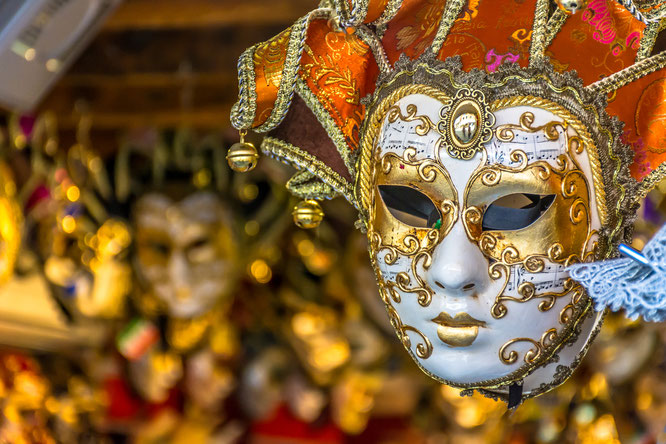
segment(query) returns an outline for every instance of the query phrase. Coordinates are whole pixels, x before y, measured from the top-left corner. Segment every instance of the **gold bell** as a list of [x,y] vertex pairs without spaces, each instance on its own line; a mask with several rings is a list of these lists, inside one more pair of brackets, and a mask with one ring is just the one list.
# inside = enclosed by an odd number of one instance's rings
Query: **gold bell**
[[318,227],[324,217],[324,213],[320,205],[316,200],[309,199],[299,202],[294,208],[292,214],[294,222],[299,228],[310,229]]
[[247,131],[243,130],[240,133],[240,142],[233,144],[228,151],[226,157],[228,164],[233,171],[240,172],[248,172],[255,168],[259,157],[257,150],[254,145],[248,142],[245,142],[244,137]]

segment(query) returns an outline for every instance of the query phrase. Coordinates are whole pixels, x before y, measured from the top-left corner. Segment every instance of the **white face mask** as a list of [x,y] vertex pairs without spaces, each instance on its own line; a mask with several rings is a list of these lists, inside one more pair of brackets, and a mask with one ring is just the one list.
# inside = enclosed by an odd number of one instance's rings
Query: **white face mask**
[[[468,160],[452,157],[444,147],[441,122],[444,103],[430,94],[408,94],[393,104],[385,115],[373,152],[374,167],[368,237],[384,300],[396,332],[422,369],[439,380],[458,387],[489,388],[508,379],[523,379],[526,393],[553,379],[560,365],[570,367],[586,343],[599,317],[584,318],[574,308],[583,296],[582,288],[568,277],[567,263],[591,259],[600,224],[590,163],[586,150],[578,145],[583,136],[556,114],[538,107],[514,106],[494,111],[493,137]],[[478,119],[473,110],[458,119],[453,115],[452,130],[463,141],[478,130]],[[574,346],[560,348],[574,324],[584,323]],[[560,361],[543,365],[557,352]]]
[[187,318],[199,315],[212,307],[220,298],[229,293],[235,279],[231,256],[234,252],[231,235],[224,207],[214,194],[199,191],[176,203],[164,195],[150,194],[142,197],[137,203],[134,216],[136,229],[138,271],[149,283],[156,297],[165,304],[170,315],[179,318]]

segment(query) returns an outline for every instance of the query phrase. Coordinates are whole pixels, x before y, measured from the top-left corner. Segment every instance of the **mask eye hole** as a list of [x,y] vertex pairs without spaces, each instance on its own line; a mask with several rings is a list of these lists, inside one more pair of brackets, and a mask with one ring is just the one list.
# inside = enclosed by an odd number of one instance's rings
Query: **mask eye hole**
[[404,223],[413,227],[430,228],[439,228],[441,225],[441,215],[439,211],[432,201],[428,196],[414,188],[408,186],[394,185],[378,185],[379,191],[382,199],[389,211],[395,218]]
[[518,230],[529,226],[541,217],[546,210],[552,205],[555,195],[540,195],[521,193],[517,193],[500,197],[488,206],[484,214],[482,225],[483,231],[494,230],[501,230],[505,231],[514,230]]

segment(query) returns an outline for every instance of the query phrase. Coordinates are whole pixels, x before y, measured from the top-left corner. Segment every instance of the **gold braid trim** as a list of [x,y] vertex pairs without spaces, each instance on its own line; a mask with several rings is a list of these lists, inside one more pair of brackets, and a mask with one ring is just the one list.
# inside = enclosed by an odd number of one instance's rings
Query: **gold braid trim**
[[638,50],[636,58],[636,62],[638,62],[649,57],[654,47],[658,34],[661,29],[661,24],[658,22],[654,22],[647,24],[640,42],[639,50]]
[[634,81],[665,67],[666,65],[666,51],[657,55],[644,59],[639,62],[612,75],[604,78],[594,83],[587,86],[586,89],[591,92],[597,94],[606,94],[616,90]]
[[292,27],[287,48],[286,56],[276,100],[270,115],[264,123],[253,129],[257,132],[267,132],[275,128],[283,119],[287,112],[294,93],[294,81],[298,71],[307,33],[308,26],[311,17],[315,17],[320,15],[321,10],[316,10],[299,19]]
[[379,18],[372,23],[372,25],[377,26],[381,26],[387,23],[393,19],[401,7],[404,0],[390,0]]
[[372,153],[376,139],[379,134],[385,115],[389,110],[397,101],[406,96],[412,94],[424,94],[446,103],[451,99],[442,91],[436,88],[421,84],[410,84],[398,88],[386,97],[379,105],[370,117],[366,119],[364,126],[365,130],[360,143],[360,151],[355,189],[356,193],[355,200],[359,203],[362,210],[360,210],[362,219],[367,223],[367,217],[371,204],[371,180],[372,164],[371,166]]
[[256,93],[256,86],[253,60],[255,51],[259,44],[256,44],[243,52],[239,59],[238,64],[239,94],[239,100],[232,106],[231,115],[231,123],[238,130],[251,128],[256,112],[256,102],[257,98]]
[[287,190],[293,195],[303,199],[315,199],[319,200],[328,199],[332,199],[340,195],[339,193],[329,185],[325,184],[316,176],[308,170],[303,169],[298,171],[287,181],[286,186]]
[[633,0],[615,0],[627,9],[635,18],[644,23],[648,23],[659,22],[666,14],[666,3],[663,3],[658,6],[652,8],[652,11],[648,12],[643,12],[639,6],[637,6]]
[[559,32],[569,17],[567,13],[562,10],[558,8],[551,16],[547,23],[546,28],[544,39],[544,50],[549,47],[555,37]]
[[546,46],[546,36],[548,17],[548,7],[549,0],[537,0],[535,11],[535,15],[532,28],[533,30],[530,49],[529,64],[532,68],[544,58]]
[[380,40],[375,33],[371,31],[365,25],[357,28],[356,32],[360,39],[370,47],[381,73],[386,73],[390,71],[391,67],[383,46]]
[[326,131],[342,158],[350,173],[352,178],[355,174],[355,166],[351,150],[341,130],[337,125],[327,110],[323,106],[315,94],[309,88],[304,79],[298,78],[295,81],[295,90],[304,101],[309,109],[311,110],[319,122]]
[[604,188],[601,164],[599,158],[598,149],[594,143],[590,134],[585,126],[572,114],[562,106],[554,102],[533,96],[517,96],[493,101],[490,106],[493,112],[506,108],[517,106],[533,106],[551,112],[561,118],[566,122],[577,132],[579,136],[586,144],[586,150],[590,162],[595,188],[595,192],[599,214],[602,225],[606,225],[608,216],[606,202],[606,194]]
[[643,179],[639,184],[636,196],[634,198],[634,202],[638,203],[647,196],[647,194],[659,184],[666,176],[666,162],[661,164],[658,168],[652,171],[646,176]]
[[435,37],[430,47],[431,51],[436,55],[440,52],[441,48],[449,33],[456,19],[460,13],[466,2],[465,0],[447,0]]
[[352,8],[350,11],[348,8],[347,0],[341,0],[335,4],[338,6],[339,21],[342,27],[350,27],[355,28],[363,24],[363,22],[368,12],[369,0],[351,0]]
[[[305,169],[319,178],[325,184],[329,186],[344,196],[354,207],[359,208],[358,202],[355,200],[352,185],[345,179],[329,167],[323,162],[311,154],[287,142],[273,137],[266,136],[261,144],[261,148],[264,153],[294,167],[299,170]],[[328,198],[326,195],[312,197]]]

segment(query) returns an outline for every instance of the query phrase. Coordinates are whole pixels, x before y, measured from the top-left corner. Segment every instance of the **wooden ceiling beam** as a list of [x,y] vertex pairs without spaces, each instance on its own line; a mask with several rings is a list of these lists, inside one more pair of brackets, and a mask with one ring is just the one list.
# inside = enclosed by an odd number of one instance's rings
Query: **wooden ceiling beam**
[[94,88],[174,88],[199,87],[203,86],[220,88],[237,87],[237,77],[235,70],[227,72],[188,73],[170,72],[129,73],[116,75],[96,74],[82,74],[74,73],[66,76],[58,83],[57,88],[79,88],[83,87]]
[[224,72],[236,72],[236,62],[241,53],[248,47],[258,42],[269,39],[283,30],[285,26],[258,26],[214,28],[148,30],[134,30],[119,32],[106,32],[99,35],[71,68],[65,77],[78,74],[99,74],[110,75],[130,73],[156,73],[160,72],[177,73]]
[[258,25],[291,23],[298,17],[317,7],[317,0],[271,0],[267,1],[247,0],[128,0],[122,4],[118,8],[105,24],[104,29],[113,31],[135,29],[156,29],[179,28],[214,27],[251,24]]
[[[154,127],[159,128],[175,128],[184,127],[207,130],[225,130],[229,125],[230,105],[224,105],[220,106],[200,107],[191,110],[179,109],[154,110],[147,112],[118,112],[92,111],[90,114],[93,126],[96,130],[121,130],[132,128]],[[58,124],[60,129],[69,130],[76,128],[80,119],[72,113],[68,114],[58,114]]]

